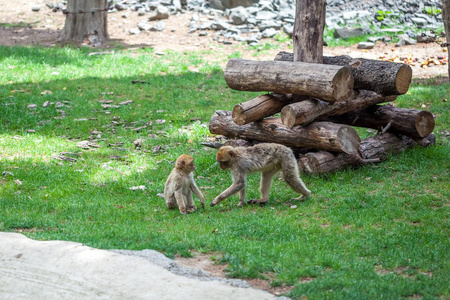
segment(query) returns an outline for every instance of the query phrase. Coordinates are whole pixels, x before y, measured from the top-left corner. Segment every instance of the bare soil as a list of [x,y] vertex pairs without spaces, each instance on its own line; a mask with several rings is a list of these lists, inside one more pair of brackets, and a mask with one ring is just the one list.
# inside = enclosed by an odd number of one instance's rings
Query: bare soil
[[[199,36],[198,32],[188,34],[188,26],[194,12],[188,12],[170,16],[169,19],[164,20],[166,27],[163,32],[142,32],[136,35],[129,34],[130,29],[135,28],[139,21],[146,20],[146,16],[138,16],[137,12],[131,11],[121,11],[108,14],[108,29],[111,40],[110,47],[121,46],[128,48],[133,47],[151,47],[157,52],[169,49],[175,51],[204,51],[206,59],[217,62],[224,67],[230,54],[239,51],[244,59],[263,60],[272,60],[279,51],[293,51],[289,47],[289,42],[281,43],[277,49],[260,51],[251,49],[247,46],[234,41],[230,46],[213,40],[215,32],[209,31],[207,36]],[[45,6],[46,0],[35,0],[32,5],[29,0],[0,0],[0,23],[19,25],[15,27],[0,26],[0,44],[9,46],[20,45],[31,45],[52,46],[57,44],[60,33],[64,26],[65,16],[60,12],[55,13]],[[386,44],[378,41],[375,48],[370,50],[357,49],[356,45],[349,47],[324,47],[324,55],[349,55],[356,58],[380,59],[382,56],[388,59],[410,56],[417,59],[421,62],[430,58],[435,59],[439,56],[449,56],[437,43],[421,44],[410,46],[397,47],[393,44]],[[448,67],[444,65],[431,65],[425,68],[421,67],[419,62],[413,68],[413,78],[427,78],[441,76],[448,77]],[[31,8],[35,5],[41,5],[40,11],[34,13]],[[208,21],[208,16],[200,15],[200,21]],[[261,44],[267,42],[262,39]]]

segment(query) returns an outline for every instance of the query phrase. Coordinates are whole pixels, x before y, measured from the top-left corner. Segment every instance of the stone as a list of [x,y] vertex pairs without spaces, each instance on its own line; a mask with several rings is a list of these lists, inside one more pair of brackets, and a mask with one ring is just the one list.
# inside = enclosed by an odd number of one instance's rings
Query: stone
[[344,27],[340,28],[336,28],[333,35],[336,38],[348,39],[349,38],[358,36],[362,36],[364,33],[363,34],[363,29],[358,27],[357,28],[353,28]]
[[370,42],[360,42],[357,47],[359,49],[373,49],[375,44]]
[[166,25],[167,24],[163,21],[159,21],[161,22],[157,22],[154,26],[150,28],[150,31],[163,31],[165,29]]
[[41,7],[40,5],[35,5],[37,6],[33,6],[32,9],[31,7],[32,11],[38,12],[36,11],[40,11]]
[[156,20],[168,19],[169,17],[169,8],[165,6],[159,4],[155,11],[152,12],[148,19],[149,20],[151,21]]
[[142,31],[138,28],[133,28],[131,29],[130,29],[129,33],[133,35],[138,34]]
[[413,17],[415,18],[411,18],[411,21],[419,27],[422,27],[427,25],[428,23],[426,19],[422,18],[421,18]]
[[264,38],[270,38],[274,36],[278,33],[278,30],[277,30],[273,28],[269,28],[265,30],[264,30],[261,35]]
[[408,34],[403,34],[399,36],[399,40],[396,45],[397,46],[411,45],[415,45],[417,43],[415,39],[410,38]]
[[210,0],[210,7],[214,9],[223,10],[238,7],[238,6],[247,7],[252,6],[254,2],[253,0]]
[[143,31],[150,30],[151,26],[152,27],[147,21],[143,20],[141,20],[137,25],[138,29],[142,30]]
[[233,24],[238,25],[240,25],[245,24],[248,17],[248,15],[247,11],[243,6],[239,6],[239,7],[231,9],[230,18],[231,19]]

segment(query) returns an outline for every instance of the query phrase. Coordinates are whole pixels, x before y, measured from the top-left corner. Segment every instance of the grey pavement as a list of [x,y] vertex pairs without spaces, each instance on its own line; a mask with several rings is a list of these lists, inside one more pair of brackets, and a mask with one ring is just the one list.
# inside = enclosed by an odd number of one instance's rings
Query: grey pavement
[[[145,257],[127,254],[123,254],[119,251],[111,251],[92,248],[78,243],[62,241],[38,241],[30,239],[21,234],[0,232],[0,300],[13,300],[30,299],[35,300],[72,299],[156,299],[160,300],[169,299],[194,299],[198,300],[233,299],[260,300],[281,299],[267,292],[250,288],[235,287],[221,280],[206,280],[192,276],[179,275],[164,268],[168,259],[164,257],[164,263],[156,263]],[[169,265],[176,270],[172,261]]]

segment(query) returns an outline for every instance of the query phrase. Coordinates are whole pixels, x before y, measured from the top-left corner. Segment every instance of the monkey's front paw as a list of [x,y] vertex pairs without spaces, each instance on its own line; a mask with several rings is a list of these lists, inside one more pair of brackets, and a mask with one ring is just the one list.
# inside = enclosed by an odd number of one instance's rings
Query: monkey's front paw
[[260,204],[261,206],[266,205],[268,201],[263,201],[260,199],[250,199],[252,200],[248,200],[247,203],[250,204]]
[[216,206],[215,205],[213,202],[209,205],[212,207]]
[[189,213],[192,213],[196,211],[197,208],[194,206],[190,207],[189,207],[185,210]]

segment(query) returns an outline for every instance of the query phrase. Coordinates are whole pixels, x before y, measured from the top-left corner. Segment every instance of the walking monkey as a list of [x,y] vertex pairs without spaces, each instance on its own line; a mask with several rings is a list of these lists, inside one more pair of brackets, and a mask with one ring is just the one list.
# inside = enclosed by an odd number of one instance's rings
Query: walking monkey
[[239,206],[245,205],[246,185],[246,180],[247,174],[258,172],[262,172],[260,187],[261,199],[247,201],[251,204],[263,204],[269,201],[269,192],[272,182],[272,177],[282,170],[285,181],[296,193],[303,194],[296,200],[307,199],[311,193],[306,187],[300,178],[297,162],[291,149],[283,145],[272,143],[262,143],[251,147],[241,147],[223,146],[217,151],[216,158],[223,170],[230,169],[233,181],[233,184],[213,200],[210,206],[214,206],[224,200],[238,192],[239,192]]

